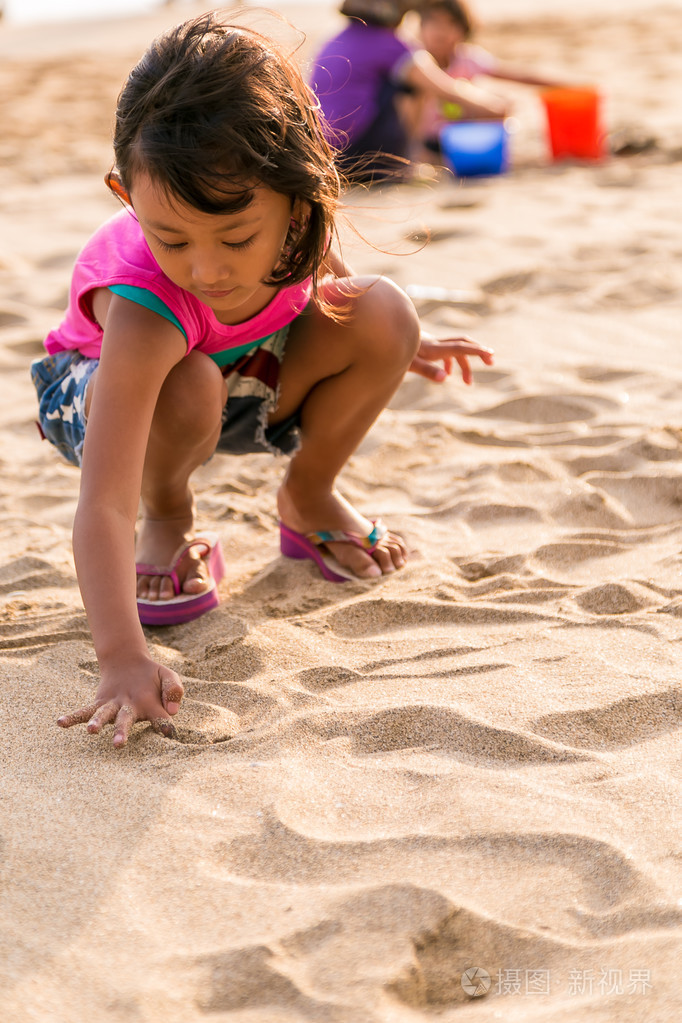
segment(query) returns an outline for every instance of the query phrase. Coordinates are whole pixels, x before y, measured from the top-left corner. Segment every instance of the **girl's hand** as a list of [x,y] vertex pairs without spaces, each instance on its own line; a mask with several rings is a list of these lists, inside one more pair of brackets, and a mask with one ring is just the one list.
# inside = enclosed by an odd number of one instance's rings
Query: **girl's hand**
[[149,721],[153,729],[167,738],[176,738],[171,716],[178,712],[184,690],[178,674],[168,668],[149,659],[126,668],[102,669],[102,678],[93,703],[70,714],[63,715],[57,722],[60,727],[67,728],[87,722],[87,732],[97,735],[106,724],[114,723],[113,745],[117,748],[125,747],[132,725],[139,721]]
[[[410,370],[435,382],[443,382],[453,371],[453,362],[457,362],[461,370],[463,382],[469,386],[473,381],[473,376],[468,357],[477,356],[488,366],[492,365],[494,360],[493,351],[466,337],[439,340],[422,331],[420,347],[410,366]],[[435,365],[442,361],[443,367]]]

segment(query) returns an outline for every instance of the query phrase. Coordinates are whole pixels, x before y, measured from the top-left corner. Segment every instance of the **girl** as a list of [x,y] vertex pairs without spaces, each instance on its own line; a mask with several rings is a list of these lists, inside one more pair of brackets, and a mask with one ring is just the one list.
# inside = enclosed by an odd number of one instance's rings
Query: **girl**
[[419,7],[419,0],[344,0],[340,10],[349,20],[347,27],[323,46],[315,61],[311,83],[320,101],[330,140],[343,150],[341,166],[348,178],[371,182],[375,176],[395,175],[410,156],[412,141],[417,132],[419,115],[423,101],[456,103],[472,118],[503,118],[507,111],[503,101],[475,88],[465,81],[455,81],[444,72],[424,47],[409,45],[396,34],[407,10]]
[[[130,76],[119,98],[114,137],[116,168],[106,180],[125,206],[92,237],[77,259],[66,319],[45,341],[49,356],[33,365],[43,432],[73,464],[82,464],[81,492],[73,530],[77,573],[102,675],[94,703],[58,720],[63,727],[86,722],[91,734],[114,722],[114,746],[124,746],[133,722],[146,720],[168,737],[183,693],[179,676],[150,657],[141,625],[185,622],[216,605],[223,556],[215,536],[196,537],[190,475],[216,451],[282,451],[293,455],[278,495],[283,553],[316,561],[327,579],[379,577],[405,564],[404,540],[351,507],[335,490],[335,477],[410,368],[436,380],[444,379],[456,359],[469,383],[468,355],[492,362],[491,352],[463,338],[443,343],[421,336],[415,311],[406,295],[388,280],[351,276],[329,248],[340,184],[309,93],[293,63],[257,33],[220,23],[208,14],[180,26],[154,42]],[[142,517],[134,539],[138,504]]]
[[[502,62],[482,48],[470,42],[475,30],[475,22],[464,0],[426,0],[419,8],[421,42],[441,71],[460,82],[469,81],[482,76],[542,87],[564,87],[557,80],[538,74],[524,67],[519,67]],[[439,132],[448,119],[448,113],[456,119],[466,115],[467,111],[460,105],[438,104],[434,97],[424,103],[420,131],[423,144],[430,153],[440,154]]]

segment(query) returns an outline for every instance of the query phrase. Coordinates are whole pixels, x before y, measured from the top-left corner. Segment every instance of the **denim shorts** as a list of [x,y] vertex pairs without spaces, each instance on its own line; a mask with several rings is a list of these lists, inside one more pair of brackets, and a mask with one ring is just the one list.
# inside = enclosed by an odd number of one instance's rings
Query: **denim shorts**
[[70,350],[60,352],[35,361],[31,364],[31,375],[38,395],[39,405],[39,425],[42,435],[53,444],[67,461],[76,466],[81,466],[86,423],[85,408],[85,397],[88,384],[99,363],[98,359],[89,358]]
[[[279,374],[289,326],[279,330],[251,353],[222,368],[228,389],[228,401],[224,409],[221,433],[216,450],[232,454],[266,452],[292,455],[299,445],[299,418],[297,414],[270,427],[267,420],[276,407],[279,387]],[[68,462],[80,467],[86,426],[85,407],[86,388],[100,361],[69,350],[34,361],[31,366],[31,374],[39,398],[39,426],[44,437],[53,444]]]

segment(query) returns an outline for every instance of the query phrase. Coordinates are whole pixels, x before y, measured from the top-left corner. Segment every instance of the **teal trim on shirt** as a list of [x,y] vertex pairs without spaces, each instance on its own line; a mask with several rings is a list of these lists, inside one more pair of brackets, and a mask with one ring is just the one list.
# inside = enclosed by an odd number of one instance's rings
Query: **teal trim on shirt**
[[183,335],[187,339],[185,331],[177,318],[163,301],[154,293],[146,289],[134,286],[120,285],[110,285],[109,290],[158,314],[165,318],[178,328]]
[[271,334],[264,338],[217,352],[213,353],[209,353],[209,357],[221,367],[234,363],[242,356],[259,347],[269,340],[275,334]]
[[[112,285],[107,289],[160,315],[177,327],[187,340],[187,336],[185,331],[177,318],[163,301],[154,293],[146,289],[134,286],[122,285]],[[207,354],[218,366],[222,367],[232,364],[244,355],[260,346],[275,335],[271,334],[263,338],[217,352]]]

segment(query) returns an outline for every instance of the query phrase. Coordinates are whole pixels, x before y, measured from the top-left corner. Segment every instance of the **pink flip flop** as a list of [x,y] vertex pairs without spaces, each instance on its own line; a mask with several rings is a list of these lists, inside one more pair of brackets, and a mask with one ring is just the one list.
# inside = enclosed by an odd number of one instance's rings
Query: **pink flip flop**
[[[179,548],[169,566],[163,567],[142,563],[136,563],[136,571],[138,575],[167,576],[172,580],[175,596],[169,599],[153,600],[138,598],[137,602],[139,617],[142,624],[159,626],[179,624],[190,621],[219,605],[217,585],[224,575],[225,565],[222,551],[217,534],[207,533],[187,542]],[[186,594],[182,593],[177,570],[180,563],[189,551],[197,547],[204,548],[201,556],[206,562],[209,574],[209,584],[207,589],[197,594]]]
[[374,526],[367,536],[339,530],[305,534],[298,533],[280,522],[280,547],[282,555],[294,559],[311,559],[317,564],[324,578],[333,582],[340,583],[352,580],[358,581],[359,577],[349,570],[339,564],[333,556],[322,549],[328,542],[344,542],[360,547],[371,554],[388,530],[380,519],[372,520]]

